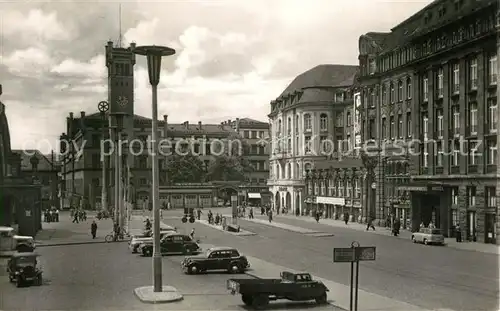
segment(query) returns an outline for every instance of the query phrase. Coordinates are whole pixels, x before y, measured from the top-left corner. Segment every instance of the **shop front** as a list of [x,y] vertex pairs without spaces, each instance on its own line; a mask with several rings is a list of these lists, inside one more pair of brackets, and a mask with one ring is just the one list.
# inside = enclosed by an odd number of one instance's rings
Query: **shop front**
[[320,210],[323,210],[323,214],[325,218],[338,219],[339,216],[342,211],[342,209],[345,205],[345,199],[343,198],[318,196],[317,198],[316,196],[316,202],[320,205]]

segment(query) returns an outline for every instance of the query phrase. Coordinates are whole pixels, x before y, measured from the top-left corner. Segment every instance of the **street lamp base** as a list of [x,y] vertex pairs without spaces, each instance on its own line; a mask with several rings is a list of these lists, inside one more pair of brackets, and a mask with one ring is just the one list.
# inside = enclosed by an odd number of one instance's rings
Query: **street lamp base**
[[163,284],[162,283],[162,258],[161,253],[154,253],[153,256],[153,284],[154,292],[161,292]]
[[147,303],[155,303],[153,304],[162,303],[167,303],[179,301],[183,299],[183,295],[179,293],[177,289],[171,286],[163,286],[161,292],[155,292],[153,286],[145,286],[134,289],[134,293],[138,299],[142,302]]

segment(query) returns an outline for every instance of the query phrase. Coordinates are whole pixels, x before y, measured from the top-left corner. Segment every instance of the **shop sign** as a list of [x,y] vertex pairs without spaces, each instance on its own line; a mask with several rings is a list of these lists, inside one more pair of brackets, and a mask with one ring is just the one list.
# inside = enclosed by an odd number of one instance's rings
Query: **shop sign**
[[316,202],[320,204],[324,204],[339,205],[345,205],[345,200],[344,198],[330,197],[324,197],[318,196]]

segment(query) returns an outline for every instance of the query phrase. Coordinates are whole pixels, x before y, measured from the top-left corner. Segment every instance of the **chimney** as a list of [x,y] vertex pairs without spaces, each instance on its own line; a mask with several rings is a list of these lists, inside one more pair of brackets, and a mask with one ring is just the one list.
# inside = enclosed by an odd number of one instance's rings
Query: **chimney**
[[111,40],[107,42],[107,46],[109,47],[113,47],[113,40],[112,42]]
[[133,51],[134,51],[135,47],[136,49],[136,44],[137,43],[133,42],[131,43],[130,44],[130,50]]
[[231,125],[231,119],[228,119],[227,124],[230,125]]
[[202,122],[200,121],[198,121],[198,126],[199,130],[202,130]]
[[74,116],[73,112],[70,112],[69,115],[69,119],[73,119]]
[[240,119],[238,118],[236,118],[236,124],[235,126],[236,132],[240,133],[239,132],[239,125]]
[[167,137],[168,125],[168,115],[163,115],[164,125],[164,132],[163,137],[165,138]]
[[85,119],[85,113],[86,112],[82,111],[80,112],[82,120],[84,117]]
[[189,129],[189,121],[185,121],[184,124],[185,128],[188,129]]

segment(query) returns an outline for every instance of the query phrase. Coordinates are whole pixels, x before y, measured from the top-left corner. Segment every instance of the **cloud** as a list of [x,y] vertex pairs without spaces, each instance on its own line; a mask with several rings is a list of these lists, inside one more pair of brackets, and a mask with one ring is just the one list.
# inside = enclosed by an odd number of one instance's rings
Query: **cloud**
[[[51,69],[51,73],[55,73],[65,77],[82,78],[90,78],[84,81],[90,82],[91,81],[97,81],[96,78],[104,78],[107,71],[106,66],[105,59],[104,55],[97,55],[99,56],[92,57],[89,61],[85,62],[72,59],[66,59]],[[88,80],[93,79],[95,80]]]
[[28,78],[36,78],[40,77],[49,70],[52,63],[52,60],[45,50],[40,49],[38,48],[33,47],[22,50],[19,50],[14,52],[10,55],[3,59],[3,65],[7,67],[8,71],[18,76]]

